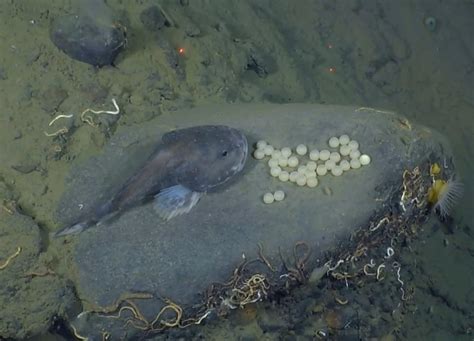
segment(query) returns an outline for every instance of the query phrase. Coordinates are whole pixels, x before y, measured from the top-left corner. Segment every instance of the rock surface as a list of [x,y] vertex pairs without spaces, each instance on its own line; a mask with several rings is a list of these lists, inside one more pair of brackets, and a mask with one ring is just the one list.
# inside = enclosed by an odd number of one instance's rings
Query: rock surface
[[[404,169],[414,166],[432,154],[449,153],[449,147],[440,135],[423,127],[419,127],[392,113],[365,108],[303,104],[287,105],[250,105],[207,107],[160,116],[158,122],[129,128],[119,133],[110,142],[101,155],[75,167],[68,182],[69,186],[58,209],[61,224],[68,224],[107,198],[132,174],[142,165],[153,145],[159,142],[162,134],[173,129],[203,124],[224,124],[240,129],[246,134],[251,147],[261,138],[279,148],[304,143],[310,148],[329,149],[327,142],[330,137],[346,134],[360,143],[360,149],[372,157],[371,164],[338,177],[327,175],[319,178],[319,184],[317,188],[299,187],[293,184],[280,182],[269,175],[267,161],[259,161],[250,157],[242,174],[223,190],[205,196],[189,214],[164,222],[159,219],[151,205],[145,205],[128,211],[113,221],[90,229],[78,236],[75,260],[78,274],[77,291],[82,300],[95,306],[110,307],[123,293],[136,292],[152,293],[156,297],[166,297],[182,305],[191,305],[200,300],[198,296],[211,282],[224,282],[240,262],[244,253],[249,259],[256,256],[259,242],[264,245],[267,259],[279,265],[279,249],[288,255],[298,241],[305,241],[313,250],[312,257],[317,257],[345,239],[355,229],[365,224],[376,209],[380,209],[394,186],[398,186]],[[93,335],[98,328],[121,334],[123,323],[96,315],[87,317],[83,314],[73,323],[82,335]],[[162,300],[150,299],[136,302],[147,319],[152,320],[163,305]],[[282,189],[287,193],[284,201],[267,205],[262,202],[263,193]]]

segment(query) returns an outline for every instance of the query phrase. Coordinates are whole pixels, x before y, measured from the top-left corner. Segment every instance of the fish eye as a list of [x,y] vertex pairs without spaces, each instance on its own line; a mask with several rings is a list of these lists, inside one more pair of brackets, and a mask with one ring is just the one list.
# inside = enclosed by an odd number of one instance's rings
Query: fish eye
[[228,153],[227,150],[224,150],[221,155],[224,157],[227,156]]

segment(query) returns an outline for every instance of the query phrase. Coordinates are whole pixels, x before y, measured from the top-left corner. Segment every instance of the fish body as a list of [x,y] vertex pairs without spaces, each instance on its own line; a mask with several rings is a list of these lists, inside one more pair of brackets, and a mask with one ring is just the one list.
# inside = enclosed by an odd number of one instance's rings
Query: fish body
[[244,168],[248,152],[248,146],[246,138],[240,131],[226,126],[211,125],[193,127],[173,131],[163,135],[162,140],[141,169],[137,173],[130,177],[116,194],[87,217],[70,226],[65,227],[54,234],[55,237],[78,233],[101,222],[111,216],[148,201],[154,198],[154,208],[163,219],[168,220],[180,214],[188,213],[197,203],[204,194],[225,183]]

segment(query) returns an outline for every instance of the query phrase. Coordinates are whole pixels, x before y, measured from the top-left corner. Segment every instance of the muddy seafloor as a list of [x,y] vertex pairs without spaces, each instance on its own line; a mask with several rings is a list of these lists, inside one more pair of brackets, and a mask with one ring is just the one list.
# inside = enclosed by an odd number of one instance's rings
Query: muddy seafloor
[[[128,44],[112,66],[98,69],[71,59],[52,44],[49,38],[50,20],[72,11],[72,1],[41,1],[3,2],[0,6],[0,95],[2,106],[0,117],[0,190],[4,214],[16,208],[40,226],[40,233],[22,235],[16,231],[15,239],[0,238],[0,260],[13,254],[19,244],[32,247],[28,253],[23,251],[12,262],[0,275],[23,279],[1,297],[4,302],[17,299],[16,309],[1,312],[13,321],[5,330],[9,332],[17,328],[23,333],[0,335],[21,338],[45,333],[53,318],[51,311],[65,312],[67,304],[50,307],[58,297],[72,297],[68,289],[55,292],[55,299],[42,305],[35,292],[47,301],[50,296],[41,294],[47,288],[68,288],[68,262],[71,245],[49,246],[47,232],[55,229],[52,213],[65,186],[63,182],[73,159],[85,159],[99,152],[109,137],[125,126],[159,119],[160,114],[205,103],[311,102],[381,107],[402,113],[412,120],[441,131],[450,141],[455,153],[457,170],[465,186],[465,195],[453,215],[455,219],[448,224],[432,219],[407,248],[402,258],[409,274],[406,280],[415,291],[409,305],[401,310],[399,301],[383,299],[390,288],[396,296],[398,287],[369,286],[345,295],[356,302],[352,306],[323,300],[326,288],[306,286],[298,289],[290,296],[237,311],[230,319],[211,323],[197,332],[210,339],[317,337],[316,333],[329,325],[335,330],[363,330],[366,337],[413,339],[471,339],[473,324],[473,220],[473,168],[474,47],[470,42],[474,24],[471,18],[474,2],[465,0],[441,3],[430,1],[389,3],[376,1],[319,2],[307,1],[164,1],[159,4],[168,25],[146,26],[139,16],[153,1],[125,2],[110,0],[108,5],[119,13],[127,30]],[[112,97],[120,104],[120,117],[102,117],[98,128],[82,123],[78,116],[87,108],[112,110]],[[23,317],[22,306],[31,307],[33,303],[49,307]],[[65,123],[70,132],[57,138],[45,136],[62,128]],[[73,114],[74,118],[47,125],[58,114]],[[2,227],[2,235],[11,235],[11,223]]]

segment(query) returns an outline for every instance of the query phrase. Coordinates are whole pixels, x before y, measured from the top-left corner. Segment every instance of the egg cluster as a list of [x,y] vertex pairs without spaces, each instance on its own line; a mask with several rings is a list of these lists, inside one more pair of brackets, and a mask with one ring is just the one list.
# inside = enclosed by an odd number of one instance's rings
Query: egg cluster
[[[351,140],[348,135],[342,135],[339,137],[331,137],[328,141],[328,146],[333,150],[325,149],[321,150],[313,149],[309,151],[307,146],[303,144],[299,144],[295,149],[293,154],[292,148],[286,147],[277,149],[263,140],[257,142],[256,149],[253,154],[255,159],[262,160],[269,157],[268,163],[270,175],[282,181],[294,183],[298,186],[316,187],[319,183],[318,178],[330,173],[334,176],[340,176],[344,173],[352,169],[357,169],[370,163],[371,159],[369,155],[360,153],[359,144],[356,140]],[[283,200],[284,194],[281,190],[274,193],[266,193],[263,198],[264,203],[270,203]],[[277,192],[282,192],[279,196],[282,200],[277,200],[275,196]]]

